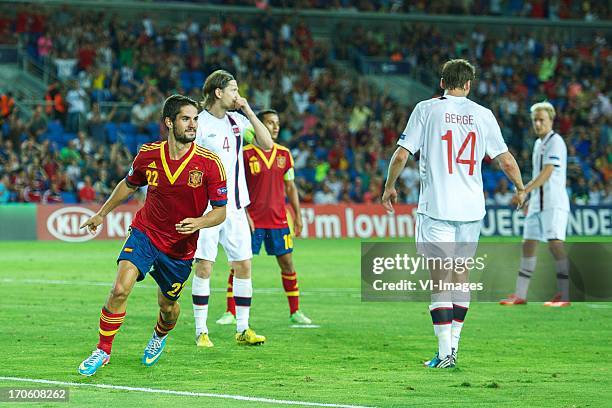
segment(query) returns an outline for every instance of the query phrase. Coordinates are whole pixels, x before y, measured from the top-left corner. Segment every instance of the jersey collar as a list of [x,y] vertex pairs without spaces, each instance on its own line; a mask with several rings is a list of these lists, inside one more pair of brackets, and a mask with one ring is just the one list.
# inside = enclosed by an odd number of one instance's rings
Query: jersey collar
[[554,130],[551,130],[550,132],[546,134],[542,140],[542,144],[543,144],[547,143],[550,138],[555,134]]
[[265,164],[268,169],[270,169],[276,156],[277,152],[277,145],[278,144],[274,143],[272,150],[269,161],[266,157],[265,153],[259,148],[253,144],[252,143],[253,148],[255,151],[260,157]]
[[196,150],[195,147],[195,143],[192,143],[191,151],[187,153],[184,157],[185,157],[177,169],[175,173],[171,172],[168,165],[166,155],[166,149],[167,143],[165,140],[161,145],[160,154],[161,158],[162,166],[167,177],[171,185],[173,185],[194,155]]

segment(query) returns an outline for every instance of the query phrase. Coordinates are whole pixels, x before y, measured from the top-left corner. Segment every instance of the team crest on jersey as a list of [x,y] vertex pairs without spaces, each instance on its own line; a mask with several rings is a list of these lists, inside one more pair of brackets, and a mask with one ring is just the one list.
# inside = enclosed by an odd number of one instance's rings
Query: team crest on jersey
[[284,156],[278,156],[276,162],[277,160],[277,166],[280,168],[284,168],[286,163],[286,157]]
[[189,186],[194,188],[198,187],[202,185],[203,177],[203,172],[199,170],[192,170],[189,172],[188,185]]

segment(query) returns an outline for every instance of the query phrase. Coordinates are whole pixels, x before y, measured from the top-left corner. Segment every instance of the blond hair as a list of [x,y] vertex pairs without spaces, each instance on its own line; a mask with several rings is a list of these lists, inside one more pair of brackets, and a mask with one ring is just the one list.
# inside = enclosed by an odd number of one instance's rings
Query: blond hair
[[544,102],[539,102],[532,105],[530,109],[531,114],[532,118],[536,112],[540,110],[543,110],[547,112],[551,121],[554,121],[556,114],[554,106],[549,102],[547,101],[542,101]]

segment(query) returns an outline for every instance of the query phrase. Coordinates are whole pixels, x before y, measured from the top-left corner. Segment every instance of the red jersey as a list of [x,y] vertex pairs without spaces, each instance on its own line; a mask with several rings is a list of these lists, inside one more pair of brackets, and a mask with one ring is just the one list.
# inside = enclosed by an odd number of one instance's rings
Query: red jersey
[[227,200],[226,177],[223,166],[217,155],[193,143],[189,151],[180,160],[170,160],[167,142],[160,142],[144,144],[136,157],[125,181],[132,186],[148,186],[145,204],[137,213],[131,225],[145,233],[155,246],[164,253],[176,259],[193,259],[199,232],[189,235],[178,234],[174,225],[186,218],[196,218],[202,216],[209,202],[214,206],[224,206]]
[[293,180],[293,170],[294,164],[292,156],[288,149],[275,143],[271,151],[266,152],[253,145],[246,145],[243,150],[243,155],[246,178],[251,203],[248,207],[248,212],[257,228],[275,229],[288,227],[285,203],[285,180]]

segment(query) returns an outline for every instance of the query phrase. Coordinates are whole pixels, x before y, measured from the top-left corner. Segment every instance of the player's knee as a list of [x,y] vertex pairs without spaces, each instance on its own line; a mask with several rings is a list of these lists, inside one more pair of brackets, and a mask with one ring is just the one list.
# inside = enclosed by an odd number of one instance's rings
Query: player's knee
[[249,279],[251,276],[251,261],[249,260],[246,260],[242,261],[235,261],[231,264],[234,270],[234,275],[236,278],[243,279]]
[[176,311],[178,304],[177,302],[169,301],[164,301],[159,303],[160,311],[164,314],[171,314]]
[[522,246],[523,256],[525,256],[529,257],[534,256],[537,248],[537,241],[531,240],[524,240]]
[[564,244],[563,241],[559,240],[550,240],[548,243],[550,252],[552,253],[556,260],[557,259],[561,259],[566,257],[564,248]]
[[278,258],[278,262],[282,273],[292,273],[294,270],[294,268],[292,260],[290,257],[283,256]]
[[210,278],[212,271],[212,263],[208,261],[202,260],[198,260],[197,262],[196,260],[195,273],[197,277],[201,278],[206,279]]
[[130,288],[120,283],[115,283],[115,284],[111,290],[111,294],[110,295],[112,299],[120,301],[125,301],[129,295],[131,291]]

